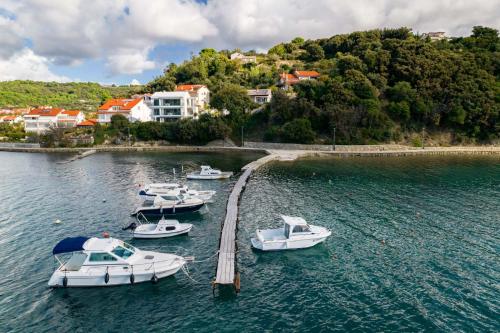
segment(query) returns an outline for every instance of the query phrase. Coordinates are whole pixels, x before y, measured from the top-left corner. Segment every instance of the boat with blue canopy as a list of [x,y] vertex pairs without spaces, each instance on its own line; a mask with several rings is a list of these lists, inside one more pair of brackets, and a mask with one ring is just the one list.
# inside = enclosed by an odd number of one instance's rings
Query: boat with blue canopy
[[[141,250],[118,239],[108,237],[100,238],[93,237],[91,238],[79,236],[66,238],[57,243],[52,252],[59,264],[58,268],[53,273],[48,283],[52,287],[82,287],[107,286],[131,284],[149,281],[156,283],[159,279],[176,274],[186,263],[186,258],[173,254]],[[68,253],[69,258],[62,258]]]

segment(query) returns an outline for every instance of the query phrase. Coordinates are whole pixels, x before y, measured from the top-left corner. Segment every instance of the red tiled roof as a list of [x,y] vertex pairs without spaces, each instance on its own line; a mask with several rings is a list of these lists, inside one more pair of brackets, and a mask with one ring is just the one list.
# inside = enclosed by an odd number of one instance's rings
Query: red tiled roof
[[85,120],[76,125],[79,127],[88,127],[86,126],[93,127],[95,125],[95,124],[96,123],[91,120]]
[[294,71],[295,75],[299,77],[319,77],[320,75],[321,74],[316,71]]
[[66,114],[72,117],[74,117],[78,116],[81,111],[79,110],[66,110],[61,113]]
[[103,105],[99,107],[99,110],[106,111],[110,109],[115,106],[119,106],[120,110],[127,111],[131,110],[132,108],[142,101],[142,98],[138,98],[134,99],[113,99],[106,101]]
[[291,84],[295,83],[299,81],[297,77],[296,76],[292,74],[291,74],[284,73],[280,74],[281,79],[287,83]]
[[58,108],[37,108],[32,110],[27,114],[30,115],[48,116],[52,117],[56,116],[63,111],[64,111],[64,109]]
[[106,110],[101,110],[96,113],[98,114],[115,114],[119,113],[120,114],[129,114],[130,112],[130,110],[114,110],[110,111]]
[[12,121],[16,120],[16,116],[6,116],[2,118],[2,121]]
[[204,85],[178,85],[175,90],[178,91],[196,91],[201,88],[206,86]]
[[74,122],[77,120],[73,119],[57,119],[57,122]]

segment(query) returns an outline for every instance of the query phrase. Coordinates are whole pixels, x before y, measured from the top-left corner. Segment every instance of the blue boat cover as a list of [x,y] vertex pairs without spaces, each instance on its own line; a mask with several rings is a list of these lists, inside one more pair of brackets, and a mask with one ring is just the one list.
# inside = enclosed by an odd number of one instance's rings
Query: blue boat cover
[[53,255],[64,253],[79,251],[83,250],[83,244],[90,238],[86,237],[80,237],[74,237],[66,238],[62,240],[54,247],[53,251]]

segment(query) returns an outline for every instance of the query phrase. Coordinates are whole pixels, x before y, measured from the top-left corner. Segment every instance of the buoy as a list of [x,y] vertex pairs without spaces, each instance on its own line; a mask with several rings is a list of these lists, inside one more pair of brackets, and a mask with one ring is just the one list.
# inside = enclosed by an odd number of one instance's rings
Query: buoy
[[102,202],[106,202],[106,199],[103,199]]
[[67,287],[68,281],[67,276],[64,276],[63,279],[63,287]]
[[382,239],[381,242],[382,245],[386,245],[384,244],[386,243],[384,239]]
[[54,224],[60,224],[61,222],[61,220],[57,219],[54,221]]
[[134,284],[135,280],[135,277],[133,273],[130,275],[130,283],[133,284]]
[[104,277],[104,280],[106,284],[109,282],[110,277],[108,272],[107,271]]
[[103,238],[109,238],[110,237],[109,233],[105,231],[105,232],[102,233]]
[[158,282],[158,278],[155,273],[154,275],[153,273],[152,279],[151,277],[151,281],[153,284],[157,284]]

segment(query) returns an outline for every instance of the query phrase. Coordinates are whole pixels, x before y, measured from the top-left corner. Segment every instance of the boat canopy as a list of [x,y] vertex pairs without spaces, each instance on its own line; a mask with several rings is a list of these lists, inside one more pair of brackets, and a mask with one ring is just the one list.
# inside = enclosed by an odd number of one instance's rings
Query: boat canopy
[[84,237],[78,236],[80,237],[72,237],[66,238],[62,240],[54,247],[53,251],[53,255],[64,253],[79,251],[83,250],[83,246],[85,242],[89,239],[88,237]]
[[287,224],[292,225],[296,225],[307,226],[307,223],[303,218],[299,217],[295,217],[283,215],[281,215],[281,217],[284,221]]

